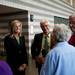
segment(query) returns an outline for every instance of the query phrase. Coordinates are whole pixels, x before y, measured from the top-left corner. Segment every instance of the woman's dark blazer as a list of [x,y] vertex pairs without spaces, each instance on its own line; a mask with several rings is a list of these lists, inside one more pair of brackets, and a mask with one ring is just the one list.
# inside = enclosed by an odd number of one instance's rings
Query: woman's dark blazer
[[27,55],[25,44],[25,40],[24,36],[20,36],[20,43],[19,45],[15,37],[14,36],[12,37],[9,35],[5,37],[4,42],[4,46],[6,51],[7,57],[7,61],[10,66],[18,67],[25,63],[26,64],[28,64],[28,60]]

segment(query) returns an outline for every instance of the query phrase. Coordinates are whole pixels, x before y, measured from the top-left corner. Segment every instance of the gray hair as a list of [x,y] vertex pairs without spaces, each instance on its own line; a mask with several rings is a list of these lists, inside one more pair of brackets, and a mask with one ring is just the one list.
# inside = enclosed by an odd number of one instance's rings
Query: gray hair
[[56,37],[56,41],[60,42],[67,41],[68,41],[71,36],[72,33],[68,25],[62,24],[56,24],[53,31],[54,31],[54,33]]
[[40,24],[48,23],[49,25],[49,21],[46,19],[42,19],[44,20],[41,20]]
[[[13,30],[16,23],[20,23],[22,27],[22,22],[19,20],[15,19],[9,22],[10,29],[10,33],[13,34]],[[22,28],[20,34],[20,36],[22,32]]]

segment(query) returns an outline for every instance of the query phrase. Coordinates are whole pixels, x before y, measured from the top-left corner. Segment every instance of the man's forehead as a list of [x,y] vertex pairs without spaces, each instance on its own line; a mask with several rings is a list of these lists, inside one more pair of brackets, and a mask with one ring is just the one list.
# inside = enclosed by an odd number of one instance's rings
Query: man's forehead
[[75,16],[71,15],[70,17],[69,15],[69,19],[75,19]]
[[69,19],[70,21],[74,21],[75,23],[75,16],[70,16]]

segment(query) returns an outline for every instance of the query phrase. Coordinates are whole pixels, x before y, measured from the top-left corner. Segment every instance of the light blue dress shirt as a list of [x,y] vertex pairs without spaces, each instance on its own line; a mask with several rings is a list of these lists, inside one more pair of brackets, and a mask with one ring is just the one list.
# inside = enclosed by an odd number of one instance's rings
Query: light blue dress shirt
[[45,62],[42,67],[40,74],[41,75],[75,75],[75,46],[74,48],[71,44],[70,46],[67,42],[62,42],[60,43],[59,43],[47,54]]

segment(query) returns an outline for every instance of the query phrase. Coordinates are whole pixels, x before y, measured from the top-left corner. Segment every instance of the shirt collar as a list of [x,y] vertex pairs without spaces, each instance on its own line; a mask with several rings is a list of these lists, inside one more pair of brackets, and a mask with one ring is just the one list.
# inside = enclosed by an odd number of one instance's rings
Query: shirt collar
[[45,36],[50,37],[50,33],[48,33],[48,35],[43,34],[44,38]]
[[69,43],[66,41],[62,42],[57,43],[57,45],[64,45]]

